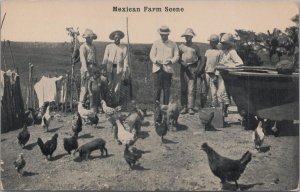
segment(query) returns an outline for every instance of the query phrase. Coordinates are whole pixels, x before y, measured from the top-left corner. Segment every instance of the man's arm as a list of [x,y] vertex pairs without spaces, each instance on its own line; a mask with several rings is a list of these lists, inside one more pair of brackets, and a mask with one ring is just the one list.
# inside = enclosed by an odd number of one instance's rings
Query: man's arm
[[157,56],[156,58],[157,52],[157,47],[156,43],[153,43],[150,53],[150,59],[155,65],[157,62]]
[[103,58],[102,65],[106,65],[108,63],[109,51],[109,45],[107,45],[105,49],[104,56]]
[[82,46],[81,44],[80,49],[80,57],[81,67],[81,71],[85,72],[86,70],[87,72],[87,67],[86,54],[86,50],[83,44]]
[[231,56],[232,61],[233,59],[234,64],[239,65],[243,65],[244,64],[242,60],[238,54],[237,54],[236,50],[231,50],[230,54]]
[[171,60],[172,65],[173,64],[177,62],[178,62],[179,58],[179,50],[177,45],[174,41],[174,48],[173,46],[174,51],[173,49],[174,53],[174,55],[172,59]]

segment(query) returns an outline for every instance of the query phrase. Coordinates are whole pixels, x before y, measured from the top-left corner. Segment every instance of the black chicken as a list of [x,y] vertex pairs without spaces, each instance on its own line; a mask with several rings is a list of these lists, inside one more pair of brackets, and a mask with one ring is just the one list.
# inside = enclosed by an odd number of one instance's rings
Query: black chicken
[[214,175],[221,179],[221,183],[223,184],[227,181],[234,181],[236,185],[236,186],[238,190],[238,185],[237,181],[241,175],[244,171],[247,165],[251,160],[252,156],[252,154],[248,151],[238,160],[234,160],[224,157],[220,155],[206,143],[202,143],[202,150],[204,150],[207,154],[210,168]]
[[18,137],[18,142],[21,147],[24,148],[27,142],[29,141],[30,135],[29,131],[27,129],[27,124],[25,123],[23,127],[23,130],[18,134],[17,139]]
[[93,127],[96,128],[99,121],[99,119],[96,113],[95,114],[88,116],[88,120],[92,123],[90,124],[95,126]]
[[124,158],[125,160],[128,164],[130,169],[132,169],[132,166],[136,164],[135,163],[142,157],[142,151],[141,151],[135,148],[131,150],[133,151],[130,151],[129,149],[129,145],[126,144],[125,147],[124,154]]
[[33,116],[32,111],[28,110],[25,112],[25,116],[24,120],[27,125],[33,125],[34,124],[34,120]]
[[44,144],[41,138],[38,138],[37,143],[39,146],[44,156],[45,154],[47,161],[49,155],[51,160],[52,156],[52,155],[55,150],[56,150],[57,146],[57,141],[58,135],[57,133],[51,138],[53,139],[46,141]]
[[161,110],[161,107],[159,101],[156,101],[155,107],[154,110],[154,116],[155,130],[157,134],[157,135],[161,137],[161,146],[164,141],[163,138],[167,133],[168,129],[168,125],[167,120],[166,113]]
[[64,148],[68,153],[69,154],[71,155],[71,151],[74,150],[73,156],[74,154],[75,156],[75,151],[78,147],[78,145],[77,138],[74,136],[70,137],[72,138],[64,138],[63,141]]
[[77,139],[78,137],[79,132],[83,131],[82,130],[82,119],[78,111],[76,114],[76,115],[73,116],[72,125],[72,129],[74,133],[74,135]]
[[40,124],[42,123],[42,119],[43,115],[42,109],[40,109],[36,110],[32,108],[28,108],[28,111],[30,111],[33,117],[34,124]]

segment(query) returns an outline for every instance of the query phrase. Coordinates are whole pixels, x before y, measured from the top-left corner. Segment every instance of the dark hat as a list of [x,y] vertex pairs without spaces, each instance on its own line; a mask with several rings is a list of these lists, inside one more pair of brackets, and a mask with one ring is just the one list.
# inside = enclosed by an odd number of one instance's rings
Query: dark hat
[[124,38],[124,33],[122,31],[118,30],[117,30],[115,31],[114,31],[109,35],[109,39],[114,40],[115,36],[118,35],[119,35],[120,39]]

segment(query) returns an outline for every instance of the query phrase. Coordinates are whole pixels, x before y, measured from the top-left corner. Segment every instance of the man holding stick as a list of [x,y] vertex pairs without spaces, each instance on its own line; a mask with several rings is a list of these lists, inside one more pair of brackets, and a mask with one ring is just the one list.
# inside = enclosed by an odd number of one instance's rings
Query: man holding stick
[[161,39],[154,42],[151,49],[150,54],[150,58],[153,63],[152,72],[153,72],[154,90],[154,103],[156,100],[160,101],[161,91],[163,89],[163,104],[166,105],[169,103],[170,91],[172,76],[174,74],[174,70],[172,65],[178,61],[179,57],[179,52],[178,47],[175,42],[169,40],[168,38],[170,31],[169,27],[163,26],[158,29]]
[[114,40],[114,43],[107,45],[105,51],[103,60],[102,65],[106,65],[109,87],[113,94],[113,106],[121,105],[120,100],[121,100],[120,95],[121,90],[122,82],[125,78],[125,76],[128,71],[128,56],[127,47],[124,45],[120,43],[121,39],[124,38],[124,34],[121,30],[117,30],[112,32],[109,36],[110,40]]
[[93,40],[97,39],[97,35],[90,29],[86,29],[82,37],[86,39],[86,42],[81,45],[79,50],[80,54],[81,68],[80,67],[81,77],[81,88],[79,101],[80,101],[82,105],[84,104],[88,93],[87,87],[88,79],[89,81],[90,72],[93,67],[97,67],[98,64],[96,56],[96,50],[95,45],[91,42],[93,42]]

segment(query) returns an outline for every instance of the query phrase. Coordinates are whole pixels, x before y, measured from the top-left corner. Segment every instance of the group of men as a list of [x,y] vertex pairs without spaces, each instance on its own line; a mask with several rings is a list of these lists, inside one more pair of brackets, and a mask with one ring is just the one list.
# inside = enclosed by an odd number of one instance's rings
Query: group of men
[[[162,94],[162,103],[166,105],[169,103],[170,93],[170,89],[174,72],[174,64],[180,64],[181,98],[182,114],[188,113],[192,115],[195,113],[195,101],[197,89],[197,78],[208,80],[209,88],[213,93],[212,98],[216,97],[215,89],[215,67],[220,61],[221,50],[217,50],[216,46],[220,38],[216,35],[212,35],[209,39],[211,46],[205,55],[204,62],[201,60],[200,49],[192,40],[195,35],[194,30],[188,27],[181,37],[184,37],[186,42],[179,45],[179,46],[168,38],[171,31],[168,26],[162,26],[157,30],[161,38],[153,43],[149,56],[153,64],[152,67],[154,91],[154,102],[160,99]],[[80,46],[81,76],[81,85],[80,102],[84,103],[87,92],[87,83],[91,73],[94,69],[101,66],[105,69],[107,76],[107,84],[113,95],[115,105],[120,103],[120,91],[122,86],[122,82],[128,75],[129,71],[128,62],[128,51],[126,46],[119,42],[124,37],[124,33],[119,30],[112,32],[108,37],[115,42],[106,46],[104,55],[102,65],[97,64],[96,49],[92,42],[93,40],[97,39],[97,35],[90,29],[86,29],[83,36],[87,41]],[[228,52],[225,56],[224,64],[228,61],[238,64],[244,64],[240,59],[236,59],[238,56],[230,44],[234,37],[229,34],[225,34],[222,42],[224,47],[228,46]],[[226,94],[225,86],[221,94]],[[228,105],[226,99],[225,102],[225,109]],[[213,107],[215,107],[215,100],[213,99]],[[218,83],[222,86],[222,80]]]

